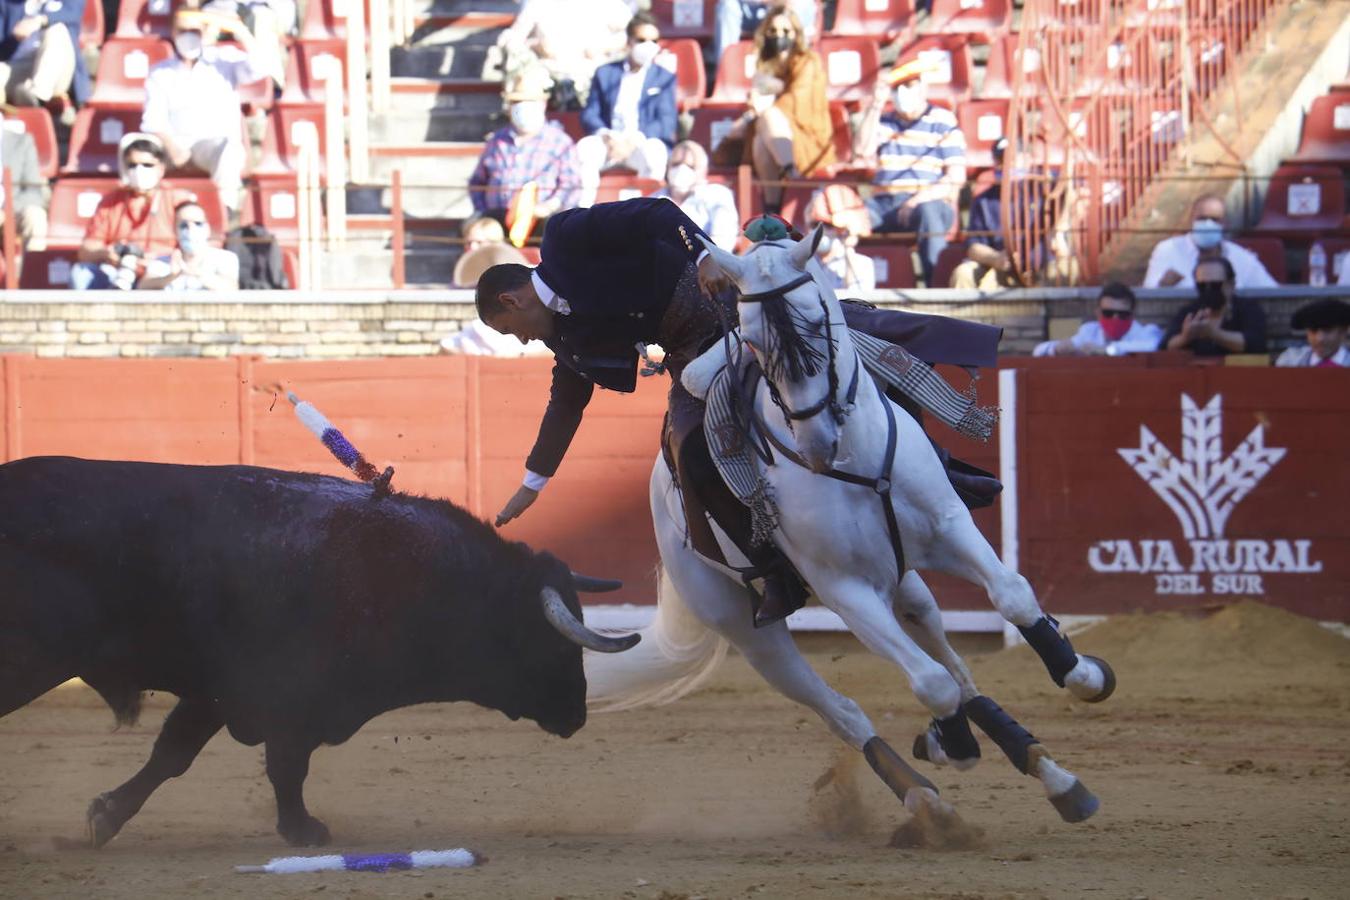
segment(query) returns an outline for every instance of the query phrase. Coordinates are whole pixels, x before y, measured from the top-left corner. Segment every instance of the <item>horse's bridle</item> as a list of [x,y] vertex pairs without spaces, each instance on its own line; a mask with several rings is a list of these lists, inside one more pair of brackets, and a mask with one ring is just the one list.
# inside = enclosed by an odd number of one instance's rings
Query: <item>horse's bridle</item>
[[[838,401],[839,384],[836,363],[836,343],[831,332],[834,325],[831,321],[828,307],[817,287],[817,294],[824,316],[827,351],[827,372],[828,388],[826,393],[820,400],[801,410],[791,410],[782,399],[773,380],[766,377],[765,382],[775,403],[790,422],[808,419],[829,408],[837,424],[841,426],[854,407],[858,388],[861,363],[855,364],[851,380],[843,404]],[[766,301],[783,300],[786,294],[806,284],[815,282],[811,273],[805,271],[802,275],[780,286],[763,291],[740,295],[737,303],[762,303]]]

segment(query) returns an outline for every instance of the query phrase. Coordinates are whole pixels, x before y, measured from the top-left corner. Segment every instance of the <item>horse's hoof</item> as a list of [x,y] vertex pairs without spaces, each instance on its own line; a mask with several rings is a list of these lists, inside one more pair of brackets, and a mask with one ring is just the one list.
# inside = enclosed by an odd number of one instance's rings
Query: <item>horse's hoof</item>
[[1077,665],[1065,678],[1064,685],[1076,699],[1089,703],[1099,703],[1110,697],[1116,688],[1116,680],[1113,669],[1101,658],[1085,654],[1081,654]]
[[930,757],[928,750],[929,731],[926,731],[916,735],[912,748],[912,754],[917,760],[928,762],[934,762]]
[[306,816],[303,820],[297,823],[278,824],[277,832],[292,846],[325,846],[331,842],[330,832],[323,822],[312,816]]
[[1063,820],[1070,823],[1076,823],[1084,821],[1096,813],[1100,806],[1100,800],[1086,788],[1081,781],[1075,779],[1073,785],[1064,793],[1048,798]]
[[1112,667],[1104,660],[1096,656],[1084,655],[1084,659],[1092,661],[1101,671],[1103,679],[1103,684],[1100,690],[1093,696],[1080,698],[1086,702],[1093,703],[1103,702],[1113,694],[1116,688],[1117,681]]
[[96,797],[89,805],[86,816],[87,831],[89,846],[94,849],[98,849],[107,844],[119,831],[123,823],[116,821],[113,812],[113,805],[110,793],[103,793]]

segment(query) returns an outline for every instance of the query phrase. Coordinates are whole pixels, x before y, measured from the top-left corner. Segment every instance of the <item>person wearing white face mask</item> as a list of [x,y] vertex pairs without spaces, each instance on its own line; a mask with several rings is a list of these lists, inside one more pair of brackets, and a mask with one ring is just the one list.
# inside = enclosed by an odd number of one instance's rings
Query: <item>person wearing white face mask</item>
[[844,185],[831,185],[816,191],[806,207],[805,223],[808,230],[819,224],[823,226],[821,239],[815,256],[830,280],[830,287],[843,296],[876,289],[876,271],[874,259],[856,250],[859,238],[870,233],[870,217],[854,190]]
[[507,86],[504,97],[508,104],[509,125],[490,135],[469,182],[470,199],[476,213],[504,221],[508,209],[527,185],[535,185],[537,195],[532,212],[534,219],[544,219],[560,210],[576,206],[580,190],[580,178],[575,144],[558,123],[545,118],[550,80],[546,74],[536,69],[523,74]]
[[1157,244],[1152,252],[1142,287],[1193,287],[1192,274],[1199,261],[1226,259],[1235,271],[1237,289],[1279,286],[1254,253],[1238,244],[1224,239],[1225,203],[1218,195],[1203,195],[1194,201],[1191,211],[1191,230],[1184,234],[1165,239]]
[[174,209],[177,246],[171,253],[149,261],[146,266],[146,273],[137,284],[137,288],[143,290],[192,291],[213,290],[237,290],[239,286],[239,257],[234,253],[210,245],[211,230],[203,209],[197,201],[189,200],[181,203]]
[[[864,115],[853,144],[855,155],[864,159],[877,158],[876,189],[866,202],[875,232],[916,232],[925,285],[933,288],[933,274],[940,254],[947,244],[947,234],[956,219],[958,196],[966,181],[966,142],[952,111],[930,104],[922,78],[930,69],[918,59],[900,64],[878,80],[877,89]],[[893,100],[895,111],[882,115],[887,99]]]
[[650,16],[639,12],[627,25],[627,51],[625,59],[601,66],[595,71],[585,107],[581,114],[581,124],[588,134],[576,143],[584,189],[580,206],[589,206],[594,203],[602,171],[619,167],[631,168],[641,177],[659,177],[665,170],[670,149],[675,142],[678,124],[675,93],[676,79],[671,71],[653,63],[660,51],[658,27]]
[[161,144],[151,135],[132,133],[121,138],[119,151],[122,186],[107,193],[101,200],[91,217],[70,275],[70,286],[78,290],[130,289],[144,266],[143,260],[172,252],[176,245],[174,217],[175,195],[162,181],[168,157]]
[[717,246],[728,251],[734,250],[740,236],[741,227],[733,193],[726,185],[708,183],[707,178],[709,159],[706,150],[696,142],[685,140],[672,149],[666,172],[665,186],[653,193],[653,197],[667,197],[677,204],[684,213],[709,235]]
[[[140,129],[155,135],[162,141],[174,168],[194,168],[209,173],[233,219],[239,207],[242,173],[246,158],[242,137],[239,86],[268,76],[265,60],[257,52],[254,37],[238,20],[196,10],[181,9],[174,15],[172,38],[176,56],[152,66],[146,81],[146,102]],[[223,30],[231,34],[243,48],[217,46],[216,35]]]

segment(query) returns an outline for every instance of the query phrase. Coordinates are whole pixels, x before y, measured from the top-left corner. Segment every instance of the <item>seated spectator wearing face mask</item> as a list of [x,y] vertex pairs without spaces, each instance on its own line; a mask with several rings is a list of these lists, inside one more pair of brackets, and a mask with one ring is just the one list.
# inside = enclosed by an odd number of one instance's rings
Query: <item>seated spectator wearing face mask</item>
[[1142,287],[1189,287],[1193,285],[1192,275],[1197,263],[1203,260],[1226,259],[1235,275],[1236,288],[1262,288],[1279,286],[1254,253],[1239,245],[1223,238],[1226,211],[1223,199],[1215,195],[1205,195],[1196,200],[1192,208],[1192,226],[1190,232],[1162,240],[1155,247],[1151,255]]
[[1291,320],[1292,329],[1306,331],[1306,344],[1285,349],[1274,364],[1283,367],[1350,367],[1350,352],[1344,345],[1350,326],[1350,304],[1334,298],[1325,298],[1304,305],[1295,312]]
[[[239,208],[245,153],[242,137],[239,86],[268,75],[256,54],[254,37],[238,22],[196,10],[180,9],[174,16],[172,38],[176,56],[152,66],[146,81],[146,102],[140,129],[158,136],[175,168],[193,167],[208,173],[232,219]],[[219,30],[230,32],[245,49],[216,45]]]
[[702,146],[693,141],[683,141],[672,148],[665,175],[665,186],[654,192],[651,196],[669,198],[723,250],[733,251],[740,236],[740,223],[732,191],[724,185],[708,183],[707,178],[709,163],[708,155]]
[[[918,249],[925,283],[930,286],[939,255],[947,244],[947,234],[957,217],[957,198],[966,181],[966,141],[952,112],[928,102],[927,89],[922,79],[927,67],[917,59],[900,65],[881,78],[855,137],[854,154],[864,159],[877,158],[876,190],[867,201],[874,232],[918,232]],[[893,112],[881,113],[888,99],[893,101]]]
[[122,137],[119,157],[122,185],[103,197],[90,220],[70,276],[71,287],[81,291],[115,288],[130,289],[143,268],[145,259],[171,253],[177,246],[174,208],[179,199],[162,183],[167,159],[164,148],[153,135],[134,133]]
[[817,248],[816,258],[825,272],[831,288],[842,295],[850,295],[857,292],[874,290],[876,286],[875,261],[856,250],[859,238],[870,233],[870,219],[866,208],[857,194],[850,186],[832,185],[815,192],[808,203],[804,218],[808,231],[820,223],[823,235]]
[[716,20],[712,47],[714,60],[720,60],[729,46],[752,35],[774,6],[788,5],[802,24],[804,35],[807,43],[813,43],[818,7],[818,0],[791,0],[786,4],[781,0],[717,0],[715,12]]
[[[41,106],[67,94],[75,105],[84,105],[91,91],[90,77],[79,49],[79,31],[86,3],[100,0],[0,0],[0,84],[4,87],[6,101],[19,106]],[[74,107],[67,107],[73,117]]]
[[174,209],[177,245],[171,253],[149,261],[144,275],[137,284],[138,289],[178,291],[238,290],[239,286],[239,258],[236,254],[210,245],[211,230],[203,208],[193,199],[181,203]]
[[1234,354],[1266,352],[1266,318],[1262,307],[1255,300],[1235,296],[1234,269],[1226,258],[1204,259],[1193,270],[1193,280],[1199,298],[1179,311],[1168,328],[1159,349],[1175,350],[1188,349],[1198,356],[1219,356]]
[[510,124],[490,135],[469,181],[471,202],[477,214],[486,214],[503,221],[516,195],[528,184],[537,185],[538,193],[533,212],[535,218],[542,219],[560,210],[575,207],[580,195],[579,167],[575,144],[558,123],[547,120],[548,78],[536,69],[507,86],[504,97],[508,104]]
[[1034,348],[1033,356],[1124,355],[1129,353],[1152,352],[1158,349],[1163,332],[1159,325],[1139,323],[1134,316],[1136,301],[1133,291],[1124,284],[1113,282],[1103,286],[1097,302],[1097,316],[1095,320],[1083,323],[1073,336],[1064,340],[1043,342]]
[[[39,251],[45,249],[48,230],[47,200],[45,193],[47,182],[40,172],[35,142],[32,136],[23,131],[13,131],[5,127],[0,115],[0,160],[11,175],[14,195],[13,204],[17,228],[24,251]],[[3,192],[0,190],[0,223],[3,223]]]
[[643,178],[655,178],[665,172],[669,152],[677,137],[676,81],[674,73],[652,62],[660,52],[658,27],[650,16],[639,12],[627,25],[627,55],[624,60],[603,65],[596,70],[585,107],[580,118],[587,135],[577,142],[583,189],[580,206],[588,207],[594,203],[602,171],[625,166]]

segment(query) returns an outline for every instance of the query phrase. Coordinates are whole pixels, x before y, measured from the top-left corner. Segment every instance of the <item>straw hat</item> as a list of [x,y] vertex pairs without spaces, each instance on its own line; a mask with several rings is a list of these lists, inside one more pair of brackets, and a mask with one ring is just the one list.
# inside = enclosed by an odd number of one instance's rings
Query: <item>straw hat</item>
[[452,276],[452,284],[465,288],[474,286],[485,271],[492,266],[505,263],[529,264],[527,258],[517,249],[506,243],[494,243],[478,247],[461,255],[455,265]]
[[892,87],[911,82],[924,76],[938,72],[941,67],[936,61],[920,57],[906,61],[895,66],[883,75],[885,82]]
[[539,100],[547,100],[552,86],[552,79],[544,69],[537,67],[533,67],[519,72],[506,83],[503,95],[504,100],[508,102]]

